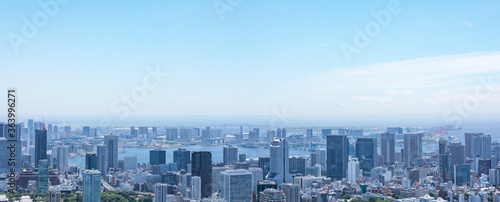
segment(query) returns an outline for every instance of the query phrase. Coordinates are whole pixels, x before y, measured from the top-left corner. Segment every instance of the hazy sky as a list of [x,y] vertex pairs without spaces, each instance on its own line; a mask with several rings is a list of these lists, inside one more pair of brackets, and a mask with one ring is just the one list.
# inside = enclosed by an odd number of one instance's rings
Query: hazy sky
[[[453,118],[500,112],[500,93],[492,91],[498,89],[500,81],[500,1],[457,1],[451,2],[421,1],[278,1],[257,0],[183,1],[70,1],[64,4],[41,6],[46,0],[36,1],[0,1],[0,43],[1,91],[16,87],[19,98],[18,112],[25,115],[104,115],[111,116],[138,115],[217,115],[237,116],[272,115],[286,113],[301,116],[410,114],[430,114]],[[167,72],[156,87],[157,80],[149,79],[144,87],[143,80],[151,78],[147,67]],[[121,98],[146,87],[147,97],[137,93],[138,98],[128,105]],[[463,109],[453,108],[452,103],[469,105]],[[6,93],[2,93],[0,105],[6,105]],[[354,52],[348,57],[342,49]],[[372,13],[387,14],[378,17]]]

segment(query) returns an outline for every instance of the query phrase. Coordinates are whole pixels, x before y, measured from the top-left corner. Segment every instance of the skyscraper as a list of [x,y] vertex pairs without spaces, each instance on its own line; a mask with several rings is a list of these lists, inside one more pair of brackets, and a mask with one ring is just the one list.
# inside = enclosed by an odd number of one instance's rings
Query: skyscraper
[[[165,150],[157,149],[153,149],[155,150],[150,150],[150,165],[155,165],[166,164],[166,152]],[[175,157],[175,153],[174,151],[174,155]],[[176,163],[175,160],[174,163]]]
[[439,174],[438,179],[442,182],[446,182],[450,180],[451,180],[451,173],[452,175],[451,168],[452,164],[451,163],[451,155],[448,148],[447,141],[445,140],[440,140],[439,143],[439,157]]
[[381,163],[384,165],[394,165],[395,161],[395,134],[393,133],[381,133],[381,155],[383,156],[383,160],[385,160]]
[[182,170],[188,171],[188,164],[192,163],[191,162],[191,152],[188,150],[182,148],[178,148],[178,150],[174,151],[173,154],[173,162],[177,164],[179,169],[184,169]]
[[285,128],[282,128],[281,131],[281,138],[285,138],[285,140],[287,136],[287,132]]
[[311,129],[307,129],[306,132],[306,140],[308,141],[312,141],[313,135],[313,130]]
[[237,162],[238,154],[238,147],[233,146],[229,145],[231,146],[224,146],[223,151],[223,164],[226,165],[232,165]]
[[32,138],[33,140],[34,130],[34,124],[33,119],[28,119],[27,132],[27,140],[26,138],[27,144],[27,148],[30,148],[32,143],[31,142]]
[[348,167],[348,178],[347,176],[348,181],[352,183],[356,183],[356,181],[360,173],[359,164],[359,162],[357,158],[352,158],[349,160]]
[[277,181],[278,184],[291,183],[293,179],[289,172],[289,149],[288,142],[283,138],[274,138],[271,143],[270,148],[270,169],[269,174],[265,177],[268,179]]
[[85,169],[91,169],[98,170],[98,160],[97,153],[93,152],[95,153],[86,153],[85,158]]
[[281,184],[280,187],[284,194],[286,199],[285,201],[288,202],[299,202],[301,201],[300,196],[300,189],[299,185],[290,183],[284,183],[286,184]]
[[291,174],[295,174],[299,173],[303,175],[304,176],[306,175],[305,170],[306,172],[306,165],[307,159],[303,157],[295,157],[297,156],[289,158],[289,171]]
[[40,159],[38,163],[38,192],[43,194],[44,193],[48,190],[49,185],[48,178],[48,172],[49,164],[47,159]]
[[101,201],[101,174],[99,171],[95,170],[84,170],[83,173],[82,196],[83,194],[82,201],[83,202],[92,202]]
[[482,133],[465,133],[465,143],[466,153],[466,157],[470,158],[474,158],[475,156],[474,148],[474,144],[473,137],[476,136],[481,136],[484,134]]
[[343,135],[328,135],[327,138],[327,176],[333,179],[340,180],[343,178],[347,177],[348,159],[348,141],[347,136]]
[[[259,157],[258,160],[258,166],[262,169],[263,173],[263,177],[265,178],[268,174],[270,169],[270,157]],[[261,180],[263,180],[262,178]]]
[[123,169],[125,170],[129,170],[133,171],[137,169],[137,156],[130,156],[128,157],[124,157],[124,167]]
[[104,174],[105,176],[108,170],[108,150],[106,146],[107,145],[101,144],[99,145],[97,145],[97,161],[98,169],[104,177]]
[[370,172],[372,168],[378,166],[377,144],[377,139],[373,138],[358,138],[356,144],[356,157],[358,158],[360,169],[362,169],[366,174],[366,172]]
[[455,174],[455,179],[454,181],[457,186],[468,185],[469,185],[470,181],[470,176],[471,166],[468,164],[459,164],[461,165],[456,165],[454,166]]
[[[16,169],[15,173],[21,172],[22,147],[21,136],[21,132],[22,124],[16,124],[16,128],[15,137],[11,137],[8,133],[8,129],[12,129],[6,124],[0,123],[6,131],[4,137],[0,137],[0,173],[9,173],[11,169]],[[15,149],[14,153],[10,153],[13,146]],[[12,154],[15,154],[15,158],[14,161],[11,157]]]
[[191,179],[191,191],[192,199],[197,200],[201,199],[201,178],[198,176],[193,176]]
[[461,164],[465,163],[466,159],[465,148],[465,146],[460,143],[462,142],[456,143],[452,143],[450,142],[448,146],[449,151],[450,149],[451,157],[451,162],[452,166],[457,164]]
[[118,136],[114,135],[107,135],[105,137],[104,135],[104,140],[107,150],[108,158],[108,168],[118,168]]
[[36,130],[35,133],[35,163],[36,167],[38,167],[38,164],[39,160],[46,159],[47,159],[47,130],[45,129],[41,129],[43,130]]
[[60,172],[65,172],[68,168],[68,167],[69,147],[64,145],[63,146],[59,146],[57,149],[57,167]]
[[221,173],[222,179],[222,195],[225,200],[229,202],[240,201],[252,201],[252,173],[246,170],[228,170]]
[[90,135],[90,127],[88,126],[83,126],[82,130],[83,134],[83,136],[89,137]]
[[[403,159],[405,167],[409,167],[414,166],[415,160],[418,159],[422,159],[422,138],[423,134],[421,133],[410,133],[408,134],[404,134],[404,159]],[[416,165],[419,166],[421,165]]]
[[257,192],[257,186],[258,182],[262,180],[264,175],[262,170],[263,169],[259,168],[252,167],[248,169],[252,174],[252,192],[258,193]]
[[192,164],[192,175],[195,176],[199,176],[201,179],[201,197],[203,198],[210,197],[212,193],[212,156],[211,152],[207,151],[196,151],[192,153],[191,166]]

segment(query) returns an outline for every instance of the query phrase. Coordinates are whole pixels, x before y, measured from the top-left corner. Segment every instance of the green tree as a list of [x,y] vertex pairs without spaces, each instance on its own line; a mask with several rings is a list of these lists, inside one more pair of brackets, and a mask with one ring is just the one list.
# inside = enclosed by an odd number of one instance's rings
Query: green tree
[[143,197],[139,199],[139,202],[153,202],[153,198],[151,197]]
[[373,196],[369,198],[369,202],[375,202],[379,201],[379,198],[375,197],[374,198]]
[[346,194],[344,195],[339,199],[349,199],[352,197],[348,194]]

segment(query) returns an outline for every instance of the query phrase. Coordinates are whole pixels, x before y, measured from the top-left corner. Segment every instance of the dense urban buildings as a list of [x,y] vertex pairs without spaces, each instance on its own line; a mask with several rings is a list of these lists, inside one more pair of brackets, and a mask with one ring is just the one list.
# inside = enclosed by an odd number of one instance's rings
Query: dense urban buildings
[[[270,138],[247,139],[239,134],[243,127],[239,124],[234,133],[222,129],[205,127],[205,137],[196,135],[197,128],[189,128],[191,139],[187,140],[188,134],[174,140],[164,135],[176,128],[171,127],[162,134],[161,127],[141,126],[140,131],[127,127],[120,132],[92,135],[95,130],[89,126],[91,133],[84,135],[82,129],[74,126],[68,131],[55,132],[53,124],[52,133],[46,132],[46,144],[43,144],[43,124],[33,120],[33,140],[28,151],[26,139],[23,143],[22,168],[28,169],[17,173],[18,186],[23,192],[45,194],[46,201],[53,201],[66,195],[67,190],[82,190],[83,201],[96,201],[100,191],[133,191],[144,197],[150,197],[158,201],[206,200],[221,201],[335,201],[347,195],[356,198],[378,197],[398,201],[394,196],[419,199],[430,193],[447,200],[451,197],[460,198],[460,194],[467,194],[469,190],[479,190],[500,184],[500,167],[496,166],[500,143],[491,141],[492,135],[478,133],[461,135],[465,139],[470,136],[469,145],[474,158],[466,157],[466,147],[455,137],[443,138],[442,134],[433,136],[421,129],[404,129],[394,128],[390,130],[339,128],[337,134],[330,134],[332,129],[325,129],[319,134],[312,135],[312,129],[293,128],[267,129]],[[0,171],[8,173],[10,167],[5,163],[0,162]],[[7,148],[10,144],[5,137],[0,137],[0,144]],[[28,132],[24,125],[20,124],[20,135]],[[7,184],[0,179],[0,188],[8,188]],[[248,127],[250,132],[260,131],[258,127]],[[156,133],[148,131],[144,134],[147,128],[157,128]],[[46,154],[45,159],[35,160],[42,153]],[[7,127],[2,123],[2,136]],[[176,145],[171,147],[160,147],[164,144]],[[116,167],[108,166],[116,160]],[[197,148],[204,148],[210,151],[201,151]],[[63,134],[67,139],[58,139]],[[198,142],[198,146],[187,142]]]
[[347,177],[348,159],[348,140],[346,135],[328,135],[327,138],[327,176],[333,179],[340,180]]

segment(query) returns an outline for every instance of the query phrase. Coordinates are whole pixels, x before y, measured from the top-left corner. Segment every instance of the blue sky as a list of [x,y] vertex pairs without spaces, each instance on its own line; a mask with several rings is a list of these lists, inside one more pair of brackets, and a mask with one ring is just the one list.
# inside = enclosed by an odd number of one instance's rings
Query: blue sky
[[[64,4],[58,4],[59,8],[37,32],[16,50],[9,38],[13,34],[22,37],[23,17],[33,23],[33,17],[42,12],[47,14],[39,4],[43,1],[0,1],[0,60],[3,90],[12,87],[18,88],[20,113],[27,115],[104,115],[118,116],[123,114],[111,108],[114,103],[141,83],[148,74],[147,67],[158,67],[169,74],[164,80],[130,111],[130,115],[187,115],[270,116],[284,110],[298,116],[412,114],[431,114],[440,116],[450,110],[452,103],[463,103],[474,94],[474,89],[481,84],[481,79],[489,78],[496,82],[500,71],[500,1],[458,1],[450,2],[422,1],[258,1],[242,0],[233,5],[228,1],[118,1],[70,1]],[[393,3],[401,11],[391,16],[386,26],[380,26],[380,32],[369,38],[370,42],[347,60],[340,48],[341,43],[354,44],[357,28],[364,30],[367,25],[377,21],[371,12],[386,12]],[[470,110],[470,114],[500,113],[500,97],[496,91],[479,101],[478,106]],[[220,17],[213,4],[226,6],[232,11],[227,11]]]

